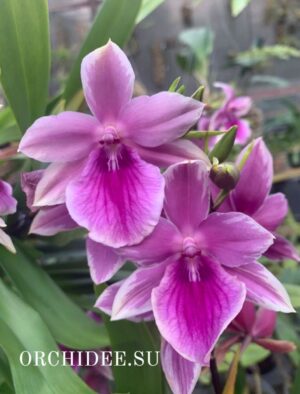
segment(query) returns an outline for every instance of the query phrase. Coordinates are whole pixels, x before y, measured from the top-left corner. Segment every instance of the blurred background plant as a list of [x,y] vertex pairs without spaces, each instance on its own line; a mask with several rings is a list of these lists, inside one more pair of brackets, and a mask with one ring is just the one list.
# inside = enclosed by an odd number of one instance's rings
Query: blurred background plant
[[[238,94],[250,96],[254,104],[247,118],[250,122],[253,136],[263,135],[275,158],[274,191],[283,191],[289,200],[291,212],[280,231],[299,247],[300,231],[300,43],[300,3],[295,0],[107,0],[23,0],[21,8],[18,0],[1,0],[0,5],[0,62],[2,87],[0,100],[0,176],[16,184],[14,193],[19,202],[19,211],[8,219],[8,231],[15,239],[18,254],[14,256],[0,248],[1,281],[0,287],[0,392],[23,394],[83,394],[92,392],[70,368],[21,368],[17,355],[23,350],[54,350],[59,344],[72,349],[98,349],[108,346],[130,352],[137,349],[156,350],[155,333],[151,324],[138,324],[123,322],[97,324],[86,316],[86,311],[91,310],[96,300],[86,261],[83,233],[78,230],[46,238],[27,235],[32,216],[26,207],[25,198],[18,183],[20,171],[35,169],[37,164],[17,154],[18,141],[29,125],[40,115],[60,112],[66,110],[86,110],[80,86],[79,68],[82,57],[91,50],[104,44],[111,38],[126,49],[134,65],[138,78],[135,89],[136,94],[166,89],[178,75],[182,75],[180,90],[191,94],[201,84],[205,86],[204,99],[210,109],[217,110],[222,105],[224,94],[212,86],[214,81],[225,81],[233,84]],[[234,378],[236,385],[224,393],[287,393],[298,394],[300,390],[300,269],[298,264],[288,260],[272,265],[266,259],[265,264],[280,278],[287,288],[297,312],[292,316],[278,316],[274,337],[294,342],[298,349],[288,354],[275,354],[252,343],[244,353]],[[165,392],[165,385],[160,368],[122,368],[113,369],[115,381],[112,387],[115,392],[129,392],[133,394],[159,394]],[[194,393],[211,393],[211,375],[205,370]],[[231,366],[234,353],[230,353],[220,368],[220,378],[224,382]],[[128,263],[114,280],[126,277],[132,266]]]

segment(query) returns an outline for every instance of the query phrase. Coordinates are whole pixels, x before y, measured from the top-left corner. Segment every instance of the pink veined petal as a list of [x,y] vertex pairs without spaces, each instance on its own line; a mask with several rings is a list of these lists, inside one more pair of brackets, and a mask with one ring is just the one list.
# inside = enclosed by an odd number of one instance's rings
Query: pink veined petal
[[74,162],[64,163],[54,163],[49,165],[45,171],[44,169],[43,175],[41,179],[37,184],[33,203],[35,207],[58,205],[66,202],[66,198],[65,194],[67,185],[73,180],[78,178],[85,164],[86,160],[79,160]]
[[227,103],[227,110],[232,112],[235,116],[240,117],[246,116],[249,112],[251,108],[253,103],[251,98],[247,96],[238,96],[240,97],[235,97]]
[[197,243],[202,252],[215,257],[221,264],[231,267],[250,263],[260,257],[269,247],[272,243],[274,238],[272,234],[261,226],[248,216],[238,212],[231,212],[227,213],[212,213],[199,225],[196,235]]
[[[263,203],[270,191],[272,183],[273,173],[273,165],[272,156],[261,138],[259,138],[254,141],[252,150],[245,163],[241,172],[239,181],[235,189],[232,191],[231,196],[232,203],[236,210],[251,215],[257,211]],[[250,150],[248,145],[241,153],[237,161],[238,165],[244,156]]]
[[252,336],[258,338],[271,337],[275,329],[277,317],[277,313],[271,310],[270,310],[263,308],[259,308],[256,314],[256,318],[251,332]]
[[274,275],[261,264],[256,262],[253,263],[234,268],[226,268],[227,272],[231,273],[235,277],[244,283],[247,289],[247,299],[267,309],[288,313],[290,312],[294,312],[294,308],[291,304],[288,294],[283,286]]
[[119,269],[124,265],[125,261],[124,257],[117,253],[115,249],[93,241],[92,239],[88,238],[86,243],[88,264],[89,265],[91,277],[94,283],[98,284],[103,283],[112,278]]
[[156,147],[171,142],[185,134],[199,119],[203,110],[204,104],[196,100],[189,98],[177,93],[166,92],[162,92],[151,96],[142,96],[134,98],[124,109],[121,115],[120,123],[123,124],[124,131],[124,135],[135,143],[144,147]]
[[260,207],[252,216],[257,222],[270,231],[275,231],[283,221],[286,216],[288,212],[288,203],[286,198],[283,193],[276,193],[268,196]]
[[29,209],[33,212],[37,211],[38,208],[34,207],[33,204],[35,196],[35,193],[37,185],[41,179],[44,172],[44,170],[37,170],[29,172],[25,172],[21,174],[21,187],[26,196],[26,204]]
[[112,308],[115,297],[122,284],[124,283],[124,280],[116,282],[115,283],[107,287],[101,294],[98,298],[95,304],[95,307],[99,309],[108,315],[112,315]]
[[235,98],[235,92],[234,88],[230,85],[225,83],[219,82],[215,82],[214,85],[214,87],[222,89],[226,99],[226,101],[233,100],[231,99]]
[[246,301],[243,306],[242,310],[240,312],[229,326],[230,331],[234,331],[234,332],[250,334],[251,331],[256,318],[256,312],[254,304],[250,302]]
[[182,237],[175,225],[166,219],[164,218],[160,218],[158,223],[150,235],[149,235],[139,244],[127,247],[119,248],[120,252],[128,259],[141,264],[151,264],[160,262],[182,250]]
[[90,156],[81,176],[67,187],[67,207],[74,220],[80,225],[88,229],[90,238],[97,242],[116,248],[141,242],[145,237],[151,233],[158,222],[162,209],[164,189],[164,179],[158,168],[151,165],[141,160],[136,152],[122,145],[118,153],[117,168],[112,169],[109,162],[104,149],[96,149]]
[[19,145],[19,151],[32,158],[44,162],[65,162],[77,160],[86,157],[97,144],[99,137],[99,123],[94,117],[82,113],[66,111],[56,115],[42,117],[35,121],[32,125],[26,132]]
[[176,141],[159,146],[155,148],[147,148],[140,146],[135,146],[138,152],[142,159],[146,161],[159,167],[167,167],[173,164],[179,163],[183,161],[190,160],[200,160],[204,162],[208,169],[211,167],[211,163],[208,157],[197,145],[190,141],[185,139],[181,139]]
[[235,143],[243,145],[247,143],[251,136],[252,132],[250,125],[250,124],[247,120],[243,119],[237,119],[236,123],[235,123],[237,127],[237,133]]
[[12,186],[8,183],[2,180],[0,180],[0,215],[7,215],[12,214],[16,212],[17,201],[16,200],[12,195],[13,191],[12,190]]
[[178,228],[185,236],[192,235],[203,219],[207,217],[209,211],[210,201],[210,195],[208,171],[204,163],[199,161],[177,164],[172,166],[164,173],[166,182],[165,191],[164,209],[167,216]]
[[188,270],[187,262],[182,259],[169,265],[159,286],[152,291],[152,305],[157,326],[161,334],[181,356],[191,361],[206,365],[212,350],[221,334],[240,311],[244,302],[246,293],[244,285],[233,277],[227,274],[220,265],[203,256],[198,261],[198,269],[199,279],[190,280]]
[[16,251],[11,239],[1,228],[0,231],[0,244],[4,246],[7,250],[13,253],[16,253]]
[[155,264],[148,267],[139,268],[126,279],[118,291],[114,300],[112,314],[112,320],[126,319],[152,311],[151,296],[153,288],[158,286],[162,278],[166,268],[167,262]]
[[298,252],[291,242],[288,241],[288,240],[281,236],[275,233],[275,237],[274,244],[263,254],[267,257],[272,260],[276,261],[280,261],[286,259],[290,259],[294,260],[298,262],[300,261],[300,257]]
[[36,215],[33,220],[29,232],[31,234],[38,234],[44,236],[51,236],[61,232],[68,231],[72,230],[78,227],[77,223],[72,220],[64,203],[60,205],[49,207],[42,208]]
[[272,352],[281,353],[286,353],[294,351],[298,348],[297,347],[293,342],[283,340],[279,340],[270,338],[261,338],[254,340],[254,342],[268,350]]
[[93,113],[98,119],[103,124],[116,121],[122,108],[128,103],[131,98],[133,93],[134,77],[134,73],[131,64],[123,51],[113,42],[109,41],[106,45],[93,51],[84,57],[81,66],[81,76],[84,94],[88,105]]
[[201,365],[190,361],[184,358],[176,352],[168,342],[162,340],[160,357],[161,355],[161,362],[164,373],[173,394],[192,394],[195,387],[197,383],[201,370]]

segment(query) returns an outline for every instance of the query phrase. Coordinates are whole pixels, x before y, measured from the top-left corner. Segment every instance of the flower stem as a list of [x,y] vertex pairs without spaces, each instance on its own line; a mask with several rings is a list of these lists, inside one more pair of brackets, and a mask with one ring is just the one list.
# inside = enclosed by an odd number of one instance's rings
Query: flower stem
[[229,191],[222,189],[218,195],[217,196],[213,206],[212,211],[216,211],[221,205],[224,201],[227,196],[228,196],[229,192]]
[[210,367],[212,382],[212,384],[214,388],[215,394],[221,394],[222,392],[219,373],[217,367],[216,360],[214,354],[215,353],[212,353],[210,361]]

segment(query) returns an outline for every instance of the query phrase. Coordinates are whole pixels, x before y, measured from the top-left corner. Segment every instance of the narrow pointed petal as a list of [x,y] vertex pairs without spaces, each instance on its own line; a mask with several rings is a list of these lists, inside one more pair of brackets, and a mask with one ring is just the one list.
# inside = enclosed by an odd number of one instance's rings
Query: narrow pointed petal
[[125,135],[137,144],[146,147],[156,147],[171,142],[185,134],[191,127],[197,123],[201,115],[204,105],[203,103],[177,93],[166,92],[162,92],[151,96],[141,96],[133,99],[124,109],[120,121],[124,126],[124,131]]
[[250,125],[250,124],[247,120],[243,119],[237,119],[235,123],[235,124],[237,127],[237,133],[235,143],[243,145],[247,143],[251,136],[252,132]]
[[277,193],[271,195],[267,197],[261,206],[252,216],[257,222],[270,231],[275,231],[283,221],[286,216],[288,212],[288,203],[286,198],[283,193]]
[[151,234],[144,239],[141,243],[132,246],[120,248],[120,252],[128,259],[141,264],[149,264],[162,262],[170,256],[175,254],[181,250],[182,246],[182,237],[175,225],[166,219],[164,218],[160,218],[158,223]]
[[12,195],[13,192],[12,187],[10,184],[4,181],[0,180],[0,215],[5,215],[12,214],[16,212],[17,201],[16,200]]
[[141,160],[136,152],[125,147],[121,147],[118,158],[118,168],[111,169],[105,153],[100,149],[95,150],[90,156],[81,176],[67,187],[67,206],[71,215],[76,222],[90,231],[89,237],[97,242],[116,248],[141,242],[145,237],[151,233],[158,222],[162,209],[164,190],[164,179],[158,168],[151,165]]
[[293,342],[283,340],[279,340],[270,338],[260,338],[255,340],[255,342],[259,345],[272,352],[281,353],[286,353],[294,351],[298,348],[297,347]]
[[213,256],[226,266],[238,266],[250,263],[260,257],[269,247],[273,242],[273,235],[248,216],[238,212],[231,212],[227,213],[211,213],[208,218],[201,223],[197,231],[196,239],[199,246],[205,253]]
[[276,312],[264,308],[260,308],[257,312],[255,321],[251,331],[252,336],[257,338],[270,337],[272,336],[276,326],[277,314]]
[[207,217],[209,211],[210,201],[210,195],[208,171],[203,162],[199,161],[184,163],[171,166],[165,173],[166,184],[165,189],[165,196],[164,209],[167,216],[178,228],[184,235],[192,235],[203,219]]
[[298,252],[291,242],[288,241],[288,240],[281,236],[275,233],[275,237],[274,244],[263,254],[267,257],[272,260],[276,261],[280,261],[286,259],[290,259],[294,260],[298,262],[300,261],[300,257]]
[[0,231],[0,244],[4,246],[7,250],[13,253],[16,253],[16,251],[11,239],[1,228]]
[[146,161],[159,167],[169,167],[170,165],[178,163],[189,160],[200,160],[204,162],[208,170],[211,166],[211,163],[207,155],[196,145],[192,142],[188,140],[181,139],[176,141],[159,146],[155,148],[147,148],[140,146],[136,146],[140,156]]
[[191,361],[207,365],[210,353],[224,330],[240,311],[244,302],[246,293],[244,285],[233,277],[225,272],[222,267],[211,260],[203,257],[199,263],[199,280],[191,281],[187,271],[186,262],[180,260],[169,265],[159,286],[152,291],[152,305],[156,323],[161,334],[181,356]]
[[65,162],[77,160],[87,156],[95,146],[99,138],[99,124],[96,119],[89,115],[81,113],[67,111],[56,115],[42,117],[35,121],[31,127],[26,132],[19,145],[19,151],[32,158],[44,162]]
[[114,301],[112,313],[112,320],[126,319],[149,312],[152,310],[151,298],[152,290],[159,285],[166,268],[166,263],[158,263],[145,268],[139,268],[126,279],[117,293]]
[[[271,188],[273,175],[273,163],[271,154],[261,138],[255,140],[253,148],[246,161],[241,172],[239,181],[236,187],[231,194],[232,202],[236,210],[251,215],[257,211],[260,207],[269,193]],[[248,146],[240,153],[237,163],[238,165],[240,163],[246,153],[248,152],[249,146]]]
[[64,203],[60,205],[51,207],[46,207],[40,210],[36,215],[33,220],[30,228],[29,233],[34,234],[38,234],[44,236],[51,236],[61,232],[68,231],[72,230],[78,227],[77,223],[71,218]]
[[78,178],[85,164],[85,160],[79,160],[74,162],[64,163],[54,163],[49,165],[45,171],[44,169],[43,175],[41,179],[37,184],[33,203],[35,207],[44,206],[50,206],[65,203],[66,199],[65,193],[67,185],[73,180]]
[[134,81],[134,73],[130,63],[124,52],[114,43],[109,41],[106,45],[90,53],[83,59],[81,67],[81,76],[84,94],[87,102],[93,114],[103,123],[107,123],[111,121],[115,121],[118,117],[121,109],[128,103],[132,96]]
[[37,208],[33,206],[35,195],[35,193],[37,185],[41,179],[44,172],[44,170],[35,170],[37,171],[26,172],[21,174],[21,187],[26,196],[26,204],[29,209],[34,212],[38,209]]
[[235,92],[234,88],[230,85],[222,82],[215,82],[214,85],[214,87],[221,89],[222,89],[226,99],[226,101],[232,100],[235,96]]
[[103,283],[112,278],[116,272],[120,269],[125,262],[124,258],[115,251],[114,249],[99,243],[95,242],[88,237],[86,245],[87,247],[87,255],[88,263],[90,270],[91,277],[94,283],[98,284]]
[[201,365],[190,361],[184,358],[176,352],[168,342],[162,340],[161,351],[161,362],[164,373],[173,394],[192,394],[195,387],[199,378],[201,370]]
[[230,102],[227,103],[227,107],[228,111],[233,112],[235,116],[240,117],[244,116],[248,114],[251,108],[253,103],[250,97],[246,96],[241,96],[233,98]]
[[98,298],[95,304],[95,307],[99,309],[108,315],[111,316],[112,312],[112,308],[114,301],[116,295],[121,286],[124,281],[119,281],[107,287],[101,294]]
[[291,304],[288,294],[283,286],[274,275],[261,264],[254,261],[253,263],[241,266],[237,268],[227,268],[227,271],[236,277],[244,283],[247,289],[247,298],[251,301],[263,307],[274,311],[278,311],[287,313],[295,311]]

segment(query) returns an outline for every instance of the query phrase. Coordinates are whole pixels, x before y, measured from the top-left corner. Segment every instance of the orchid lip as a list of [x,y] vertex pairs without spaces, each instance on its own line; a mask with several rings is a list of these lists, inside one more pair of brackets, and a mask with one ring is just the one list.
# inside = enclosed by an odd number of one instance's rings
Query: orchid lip
[[99,142],[102,145],[114,145],[120,143],[120,136],[118,132],[115,127],[110,125],[111,126],[106,126],[103,132]]
[[183,252],[182,254],[186,257],[190,257],[190,258],[194,257],[200,253],[200,251],[196,244],[196,243],[192,237],[186,237],[183,241]]

